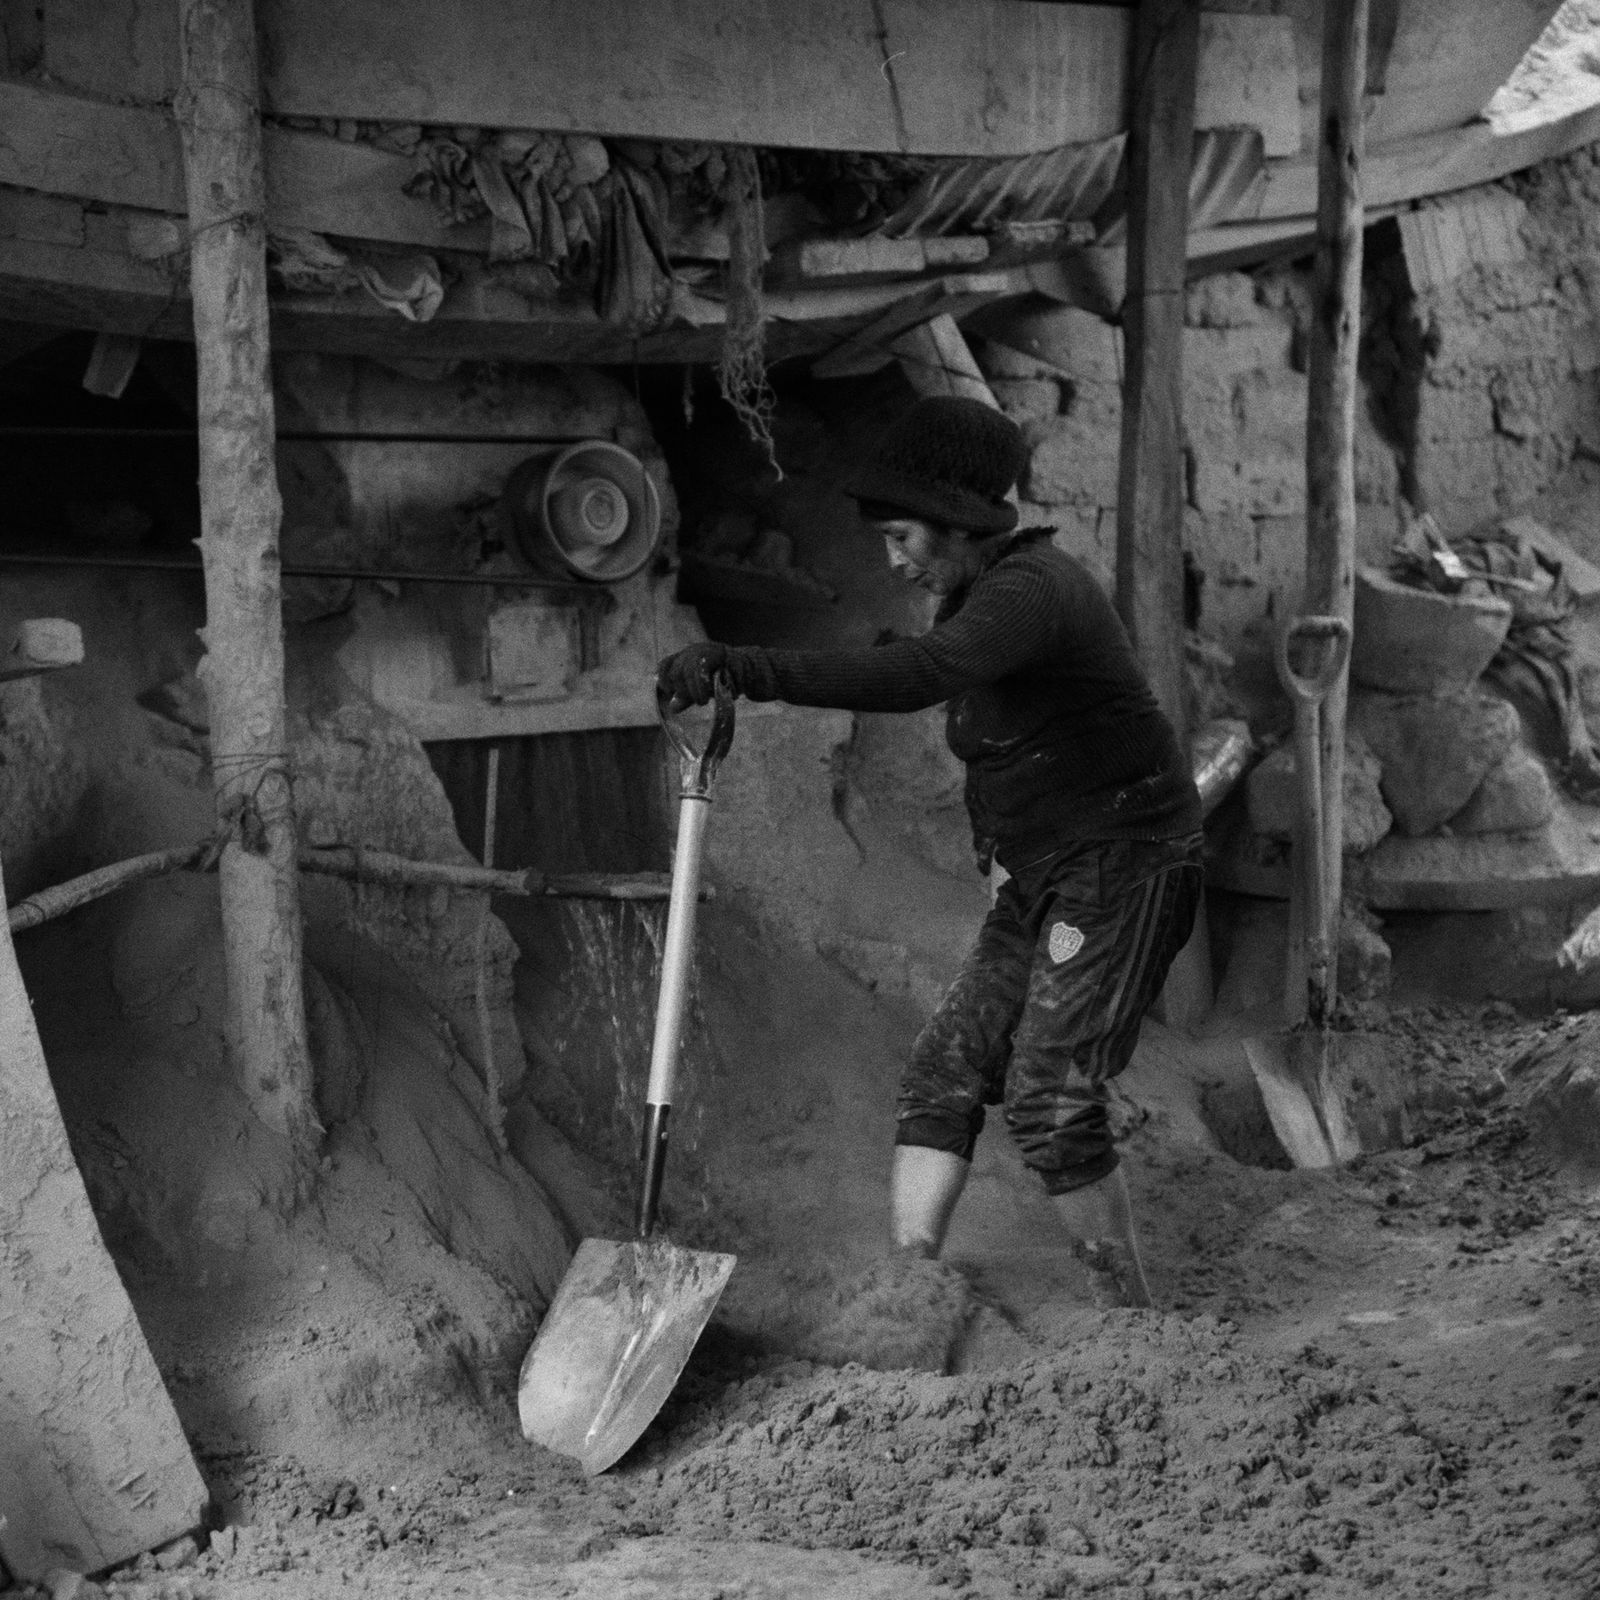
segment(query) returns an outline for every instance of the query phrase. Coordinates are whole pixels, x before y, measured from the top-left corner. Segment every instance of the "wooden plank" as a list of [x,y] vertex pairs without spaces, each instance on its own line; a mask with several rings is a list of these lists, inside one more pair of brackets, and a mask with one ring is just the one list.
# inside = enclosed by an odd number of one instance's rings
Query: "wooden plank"
[[[445,358],[603,363],[716,361],[721,346],[722,310],[701,323],[640,333],[601,321],[589,307],[535,303],[507,294],[485,303],[455,287],[432,322],[409,324],[360,292],[337,296],[274,295],[270,306],[273,347],[394,358]],[[0,318],[27,325],[112,332],[151,338],[188,340],[194,337],[187,282],[166,268],[123,253],[48,245],[0,237]],[[867,318],[906,295],[903,283],[852,290],[822,290],[769,296],[768,348],[773,360],[812,356],[836,346]]]
[[[1600,141],[1600,104],[1543,123],[1502,133],[1483,123],[1371,147],[1363,168],[1363,196],[1369,210],[1484,184]],[[1316,209],[1316,167],[1314,161],[1269,162],[1262,185],[1250,202],[1235,215],[1235,222],[1313,216]]]
[[1193,133],[1192,118],[1199,31],[1199,0],[1141,0],[1135,47],[1136,83],[1129,138],[1127,292],[1123,318],[1125,348],[1117,520],[1116,598],[1119,612],[1138,651],[1156,697],[1183,740],[1183,567],[1182,360],[1188,196]]
[[[1188,222],[1200,29],[1199,0],[1140,0],[1134,43],[1134,91],[1129,120],[1126,294],[1122,317],[1124,358],[1116,531],[1115,600],[1158,702],[1187,748],[1184,657],[1182,366]],[[1169,972],[1160,1007],[1164,1022],[1184,1029],[1199,1022],[1211,1007],[1212,992],[1207,925],[1202,911],[1195,932]]]
[[1448,284],[1473,267],[1509,265],[1525,256],[1525,245],[1519,230],[1527,209],[1521,198],[1494,188],[1399,212],[1398,220],[1408,272],[1413,289],[1420,292]]
[[852,376],[876,370],[893,358],[885,346],[898,335],[936,315],[948,314],[957,319],[975,306],[1007,293],[1017,292],[1025,281],[1015,271],[958,275],[921,286],[909,294],[902,294],[877,318],[813,364],[813,375],[824,378]]
[[177,131],[170,118],[156,111],[124,107],[13,80],[0,83],[0,123],[6,135],[0,142],[0,184],[151,210],[180,211],[183,207],[183,183]]
[[949,271],[981,266],[989,257],[989,239],[973,235],[891,239],[876,235],[847,239],[821,238],[790,241],[773,251],[768,271],[769,281],[798,280],[804,283],[819,283],[834,279],[876,276],[913,276],[932,269]]
[[[0,82],[0,124],[7,132],[0,144],[0,185],[177,215],[186,208],[177,128],[163,111],[119,106],[23,82]],[[405,195],[402,188],[416,169],[407,157],[319,135],[269,127],[264,130],[269,219],[274,226],[304,228],[359,238],[432,247],[482,249],[487,243],[487,223],[453,227],[428,202]]]
[[[177,214],[184,206],[176,133],[168,118],[156,111],[115,106],[28,83],[0,81],[0,122],[8,134],[0,146],[0,183],[110,204]],[[451,228],[426,203],[406,197],[399,189],[412,169],[406,158],[316,135],[268,127],[264,132],[272,224],[425,247],[480,248],[485,224]],[[1479,185],[1600,140],[1600,105],[1501,135],[1484,125],[1453,130],[1370,150],[1363,175],[1369,222],[1409,200]],[[1315,210],[1315,165],[1309,160],[1269,161],[1262,183],[1232,220],[1190,238],[1192,260],[1228,264],[1247,261],[1308,239]]]
[[[1560,0],[1404,0],[1396,20],[1384,73],[1384,94],[1371,106],[1364,133],[1372,146],[1466,124],[1481,112],[1499,86],[1504,83],[1558,9]],[[1307,64],[1315,71],[1316,54],[1311,53]]]
[[448,223],[429,201],[404,194],[404,186],[415,173],[415,163],[408,157],[320,135],[267,126],[263,140],[269,220],[274,227],[293,227],[357,238],[441,248],[482,251],[487,248],[489,225],[486,220],[458,226]]
[[891,340],[887,347],[898,362],[911,388],[921,395],[955,395],[975,399],[998,410],[997,400],[969,348],[958,324],[948,313],[942,313]]
[[0,1073],[0,1544],[0,1557],[18,1580],[40,1582],[53,1567],[92,1572],[162,1544],[198,1526],[208,1497],[134,1311],[108,1254],[69,1144],[8,927],[0,936],[0,1029],[6,1041],[4,1071]]
[[180,0],[182,138],[190,228],[190,282],[198,376],[199,490],[206,603],[205,654],[198,668],[210,711],[215,801],[223,845],[219,862],[229,1050],[247,1100],[259,1119],[286,1136],[296,1182],[311,1172],[320,1138],[304,1004],[297,823],[289,771],[278,539],[282,510],[276,479],[266,272],[265,180],[262,165],[255,31],[251,0]]
[[[1323,43],[1323,72],[1319,114],[1318,248],[1314,276],[1309,350],[1306,462],[1307,507],[1305,609],[1308,614],[1337,617],[1353,625],[1356,528],[1354,454],[1364,217],[1362,179],[1368,0],[1348,0],[1348,4],[1327,6]],[[1321,760],[1323,838],[1304,843],[1316,850],[1323,893],[1320,935],[1324,949],[1337,952],[1341,913],[1343,794],[1348,661],[1322,703],[1318,740]],[[1337,963],[1329,962],[1325,986],[1313,983],[1311,1022],[1319,1027],[1328,1022],[1336,993]]]
[[122,101],[170,104],[178,81],[177,12],[170,0],[48,0],[42,7],[45,69],[51,79],[83,91]]
[[[1123,126],[1127,96],[1128,16],[1121,7],[1010,0],[804,0],[733,7],[720,0],[587,0],[580,10],[564,0],[535,0],[518,6],[471,0],[444,9],[427,0],[262,0],[266,102],[280,114],[516,127],[828,149],[1003,156],[1107,137]],[[1297,148],[1283,143],[1296,107],[1293,38],[1283,17],[1228,16],[1209,23],[1217,42],[1203,82],[1202,104],[1213,125],[1263,124],[1273,150]]]

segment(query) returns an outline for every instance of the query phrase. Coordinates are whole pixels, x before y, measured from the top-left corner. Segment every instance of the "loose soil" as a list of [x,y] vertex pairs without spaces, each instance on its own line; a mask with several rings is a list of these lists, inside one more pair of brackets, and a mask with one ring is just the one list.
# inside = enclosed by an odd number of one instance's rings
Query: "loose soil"
[[[1233,1039],[1186,1040],[1151,1023],[1116,1106],[1159,1310],[1107,1308],[997,1128],[987,1133],[943,1263],[895,1263],[881,1249],[894,1075],[917,1018],[817,959],[770,946],[729,907],[705,917],[691,1130],[668,1188],[668,1226],[678,1242],[736,1249],[740,1267],[678,1390],[619,1467],[593,1480],[516,1435],[514,1370],[544,1298],[541,1238],[515,1239],[539,1191],[587,1210],[564,1234],[621,1228],[626,1183],[526,1105],[512,1119],[533,1174],[474,1127],[471,1079],[395,988],[345,969],[355,1020],[387,1029],[309,1202],[220,1218],[173,1213],[167,1236],[105,1208],[106,1229],[216,1498],[218,1526],[198,1555],[186,1544],[99,1579],[120,1600],[311,1600],[332,1593],[689,1600],[847,1595],[1345,1597],[1522,1596],[1585,1600],[1600,1591],[1600,1228],[1600,1187],[1556,1163],[1524,1109],[1564,1050],[1588,1048],[1581,1019],[1522,1017],[1510,1009],[1413,1008],[1384,1020],[1395,1061],[1419,1074],[1418,1126],[1409,1145],[1324,1174],[1286,1168]],[[103,1209],[130,1160],[154,1184],[133,1109],[103,1095],[111,1013],[85,1022],[87,934],[66,930],[29,976],[79,1153]],[[205,1092],[191,1053],[182,1083],[210,1147],[224,1136],[226,1094]],[[76,1051],[64,1048],[69,997],[76,996]]]

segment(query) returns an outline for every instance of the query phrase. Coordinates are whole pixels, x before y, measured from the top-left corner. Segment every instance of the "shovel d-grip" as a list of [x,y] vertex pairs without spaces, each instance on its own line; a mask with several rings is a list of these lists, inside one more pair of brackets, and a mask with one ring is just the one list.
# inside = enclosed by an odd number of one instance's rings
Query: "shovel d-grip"
[[654,1229],[664,1174],[669,1120],[689,982],[705,832],[712,801],[712,783],[733,739],[735,697],[727,673],[718,672],[713,681],[712,720],[703,744],[698,749],[658,692],[658,712],[664,732],[680,759],[680,807],[641,1150],[641,1179],[636,1219],[637,1237],[647,1239]]

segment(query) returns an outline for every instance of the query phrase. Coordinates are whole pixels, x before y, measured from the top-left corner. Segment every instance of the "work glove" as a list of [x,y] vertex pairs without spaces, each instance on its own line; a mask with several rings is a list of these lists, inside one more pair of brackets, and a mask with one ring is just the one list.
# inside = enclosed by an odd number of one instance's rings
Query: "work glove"
[[657,689],[672,712],[709,703],[714,695],[714,679],[719,671],[729,671],[731,651],[721,643],[707,642],[686,647],[662,659],[657,668]]

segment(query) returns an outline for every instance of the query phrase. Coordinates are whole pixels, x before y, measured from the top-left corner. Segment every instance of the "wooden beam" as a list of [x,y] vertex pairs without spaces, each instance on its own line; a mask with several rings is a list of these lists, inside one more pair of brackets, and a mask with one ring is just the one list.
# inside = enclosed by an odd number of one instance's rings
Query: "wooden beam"
[[[1187,748],[1184,663],[1182,364],[1189,198],[1200,27],[1199,0],[1141,0],[1135,30],[1132,104],[1129,112],[1126,295],[1123,311],[1124,366],[1116,547],[1116,601],[1159,702]],[[1170,970],[1158,1009],[1163,1021],[1180,1029],[1197,1025],[1210,1010],[1213,997],[1207,926],[1202,907],[1196,931]]]
[[[1353,621],[1355,549],[1354,445],[1363,239],[1362,175],[1368,0],[1345,0],[1325,6],[1318,152],[1318,237],[1308,358],[1306,612]],[[1322,705],[1320,732],[1324,838],[1319,844],[1323,859],[1328,947],[1336,956],[1341,903],[1344,746],[1348,685],[1348,666]],[[1327,1005],[1335,999],[1337,959],[1329,973]]]
[[910,293],[902,293],[873,320],[812,364],[813,375],[822,378],[857,376],[877,370],[894,358],[888,345],[911,328],[944,314],[957,320],[978,305],[1025,287],[1027,279],[1018,270],[958,275],[915,286]]
[[320,1138],[304,1010],[297,832],[288,763],[278,538],[282,509],[276,482],[265,255],[265,199],[254,22],[250,0],[180,0],[182,85],[176,109],[183,137],[190,230],[190,279],[198,373],[199,477],[206,600],[205,655],[198,670],[210,705],[213,781],[219,821],[228,834],[219,862],[228,1008],[226,1035],[249,1102],[262,1120],[287,1137],[294,1161],[309,1166]]
[[[276,114],[594,132],[629,137],[940,155],[1017,155],[1107,136],[1122,129],[1128,95],[1129,14],[1115,6],[995,0],[800,0],[784,5],[729,5],[726,0],[588,0],[579,17],[567,0],[460,0],[448,7],[422,0],[261,0],[267,103]],[[1284,16],[1220,15],[1207,19],[1209,45],[1201,99],[1209,126],[1261,125],[1275,154],[1299,147],[1298,88],[1293,22]]]
[[998,410],[998,403],[954,318],[946,312],[914,327],[888,344],[910,386],[920,395],[955,395],[973,398]]
[[1141,0],[1135,35],[1134,97],[1129,119],[1127,295],[1123,317],[1125,357],[1117,516],[1116,591],[1117,607],[1140,655],[1158,701],[1183,739],[1183,576],[1182,347],[1185,297],[1187,214],[1199,32],[1199,0]]

